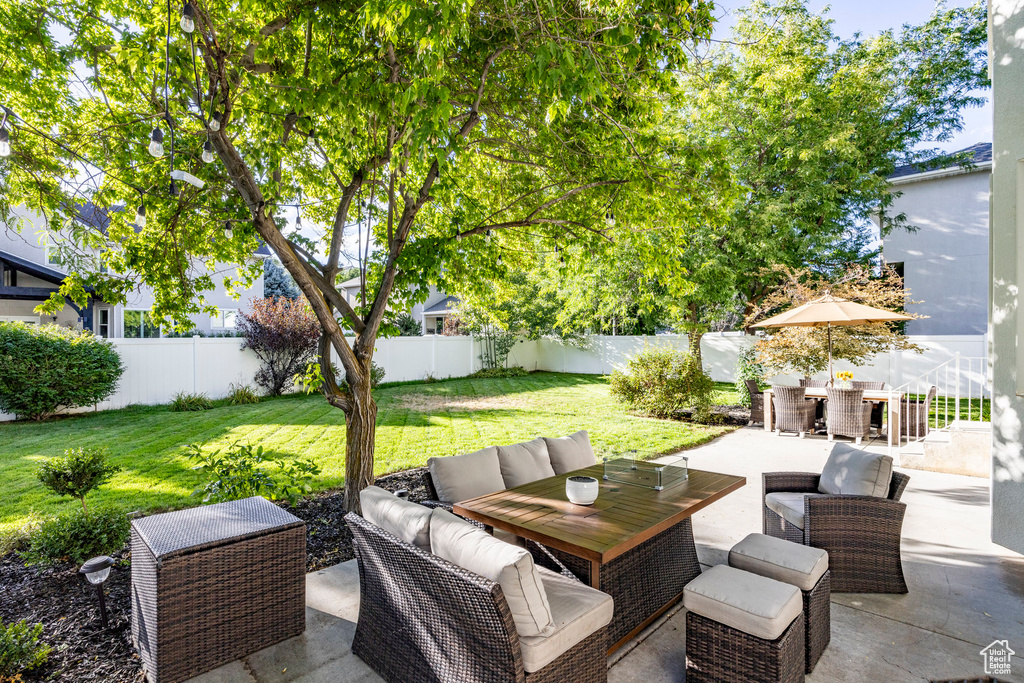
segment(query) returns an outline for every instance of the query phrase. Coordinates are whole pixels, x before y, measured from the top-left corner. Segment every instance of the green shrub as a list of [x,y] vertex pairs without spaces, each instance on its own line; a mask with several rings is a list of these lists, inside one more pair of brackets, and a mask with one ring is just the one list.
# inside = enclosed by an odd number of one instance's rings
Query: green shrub
[[736,388],[741,404],[747,407],[751,406],[751,399],[744,380],[752,379],[758,382],[759,388],[764,381],[765,375],[765,369],[762,364],[758,362],[756,348],[752,346],[745,349],[738,355],[735,373],[736,379]]
[[[295,375],[293,379],[295,383],[302,385],[304,391],[308,394],[319,391],[323,384],[324,379],[319,361],[315,361],[307,364],[302,372]],[[384,368],[371,360],[371,388],[376,388],[383,380],[386,374]],[[331,367],[336,381],[340,389],[346,391],[348,386],[344,371],[332,362]]]
[[190,412],[207,410],[213,407],[211,400],[204,394],[191,394],[183,392],[179,392],[174,397],[170,406],[171,410],[177,412]]
[[472,374],[471,377],[476,378],[512,378],[526,376],[530,374],[526,369],[518,366],[500,367],[484,368]]
[[22,672],[37,668],[46,662],[51,648],[40,640],[43,628],[42,624],[30,625],[25,619],[6,625],[0,622],[0,680],[17,680],[16,676]]
[[66,449],[63,456],[54,458],[44,463],[37,473],[37,477],[44,486],[60,496],[71,496],[80,500],[83,511],[87,512],[85,498],[88,493],[109,480],[112,475],[120,471],[120,467],[108,462],[106,449],[100,448]]
[[294,504],[300,496],[312,492],[312,481],[320,474],[321,468],[311,460],[281,462],[265,457],[263,446],[240,445],[236,441],[226,453],[219,449],[209,453],[205,452],[202,444],[188,444],[192,457],[200,463],[191,469],[199,473],[203,483],[193,492],[195,496],[203,495],[203,502],[222,502],[260,495],[273,500],[286,499]]
[[261,399],[259,395],[248,385],[240,385],[230,384],[229,404],[234,405],[243,405],[259,403]]
[[110,343],[87,332],[81,332],[54,325],[36,326],[18,322],[0,322],[0,411],[12,413],[19,417],[39,420],[51,416],[64,409],[93,405],[105,399],[113,393],[124,369],[119,356]]
[[627,372],[615,371],[610,378],[611,393],[634,411],[649,416],[664,418],[677,416],[683,408],[693,407],[695,419],[704,420],[710,417],[710,408],[715,386],[713,381],[704,371],[697,359],[685,352],[669,348],[649,348],[627,360]]
[[114,507],[96,506],[90,514],[77,508],[46,519],[31,533],[28,550],[21,554],[29,564],[69,562],[80,564],[91,557],[116,553],[124,547],[130,535],[130,522],[124,510]]

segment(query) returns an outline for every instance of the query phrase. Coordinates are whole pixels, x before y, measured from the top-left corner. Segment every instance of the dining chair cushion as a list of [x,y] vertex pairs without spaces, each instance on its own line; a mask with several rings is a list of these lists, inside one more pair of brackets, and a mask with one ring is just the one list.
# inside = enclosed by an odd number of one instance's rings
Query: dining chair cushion
[[538,671],[584,640],[595,632],[609,624],[612,618],[614,609],[613,600],[610,596],[581,582],[544,568],[537,568],[549,602],[554,628],[553,632],[545,636],[521,636],[520,643],[525,671],[530,673]]
[[476,452],[448,457],[433,457],[428,459],[427,466],[440,501],[452,503],[459,502],[507,488],[501,474],[496,447],[490,446]]
[[597,461],[590,442],[588,432],[583,429],[571,435],[557,438],[544,438],[547,448],[553,473],[559,475],[594,465]]
[[766,640],[776,640],[803,611],[802,593],[794,586],[724,565],[715,565],[685,586],[683,599],[686,609],[712,620]]
[[751,533],[730,550],[728,560],[730,566],[793,585],[804,591],[812,591],[828,568],[828,555],[825,550],[758,533]]
[[555,475],[548,453],[547,444],[543,438],[539,437],[530,441],[506,446],[497,446],[497,454],[500,471],[504,484],[504,488],[511,488]]
[[551,610],[541,577],[530,553],[524,548],[498,540],[485,531],[438,507],[432,511],[430,526],[431,553],[497,583],[501,586],[519,636],[547,636],[555,631]]
[[359,493],[362,515],[366,520],[406,542],[428,551],[430,550],[430,529],[431,509],[427,507],[405,500],[377,486],[369,486]]
[[842,495],[867,495],[887,498],[892,474],[893,461],[890,456],[871,453],[855,448],[847,444],[840,443],[834,446],[823,468],[817,489],[823,494]]
[[765,495],[764,502],[767,507],[787,521],[801,529],[805,527],[804,517],[806,504],[806,498],[810,495],[821,495],[798,492],[773,492]]

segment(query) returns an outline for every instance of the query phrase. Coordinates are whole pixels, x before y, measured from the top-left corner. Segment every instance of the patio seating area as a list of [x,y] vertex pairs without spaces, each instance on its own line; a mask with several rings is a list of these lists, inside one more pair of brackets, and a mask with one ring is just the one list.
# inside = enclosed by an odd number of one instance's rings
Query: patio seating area
[[[917,681],[980,678],[984,675],[981,650],[997,639],[1024,642],[1024,560],[990,542],[989,482],[984,479],[915,470],[894,475],[897,490],[887,496],[906,506],[902,529],[902,570],[908,593],[832,593],[830,603],[830,643],[806,650],[808,666],[816,659],[809,681]],[[784,543],[757,534],[765,530],[762,515],[766,503],[761,483],[766,474],[777,472],[821,473],[823,480],[830,477],[824,466],[834,445],[823,437],[778,439],[757,428],[746,428],[685,453],[690,469],[746,479],[746,484],[692,514],[692,532],[704,579],[727,580],[741,569],[770,576],[779,568],[759,568],[772,553],[771,543]],[[306,576],[306,632],[191,680],[203,683],[294,681],[381,681],[367,663],[352,652],[361,611],[359,570],[354,560]],[[653,683],[684,680],[687,640],[702,630],[718,628],[706,605],[689,612],[679,602],[607,658],[608,681]],[[822,612],[812,606],[823,576],[816,550],[810,548],[800,570],[804,585],[778,596],[778,616],[745,626],[756,644],[758,628],[786,629],[781,638],[799,628],[800,637],[786,652],[798,647],[799,663],[780,653],[789,671],[802,674],[805,659],[804,620],[817,622],[820,636]],[[434,556],[414,549],[410,536],[407,566],[428,566]],[[573,658],[592,650],[585,635],[565,656]],[[870,452],[885,453],[886,442],[876,437],[863,446]],[[389,563],[396,560],[395,550],[375,542]],[[804,608],[796,617],[789,605],[793,595]],[[1000,680],[1024,680],[1024,669]],[[602,620],[595,617],[591,634],[602,630]],[[680,456],[667,456],[655,462],[671,464]],[[424,614],[423,629],[438,614]],[[458,529],[480,530],[460,522]],[[711,596],[713,586],[702,589]]]

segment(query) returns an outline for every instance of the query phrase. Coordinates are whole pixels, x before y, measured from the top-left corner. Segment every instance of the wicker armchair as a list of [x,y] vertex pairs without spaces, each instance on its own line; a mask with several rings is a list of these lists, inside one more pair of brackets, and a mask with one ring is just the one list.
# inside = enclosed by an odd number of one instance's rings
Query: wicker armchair
[[388,682],[422,681],[460,683],[551,682],[591,683],[607,681],[607,627],[600,629],[537,672],[525,673],[518,633],[500,585],[402,541],[351,512],[345,518],[352,535],[360,576],[360,600],[359,615],[352,650]]
[[840,495],[820,495],[818,488],[820,474],[795,472],[763,473],[763,495],[778,492],[806,493],[804,528],[800,529],[763,504],[763,533],[828,551],[833,592],[907,593],[900,553],[902,525],[906,507],[900,500],[910,476],[893,471],[888,497]]
[[805,387],[773,386],[773,404],[776,412],[775,425],[776,434],[782,431],[797,432],[802,439],[807,432],[813,432],[815,424],[816,401],[805,399]]
[[860,444],[863,437],[870,436],[872,403],[863,401],[863,389],[846,389],[827,387],[828,414],[826,422],[826,429],[830,442],[835,435],[855,438],[855,443]]
[[[824,388],[828,386],[828,380],[815,380],[804,378],[799,378],[799,386],[807,388]],[[816,411],[815,415],[817,424],[823,423],[825,418],[825,401],[822,399],[808,399],[814,401],[816,405]]]
[[[882,430],[885,407],[883,403],[879,401],[872,402],[871,426],[880,431]],[[881,391],[885,389],[885,382],[863,381],[852,381],[851,384],[853,389],[861,389],[867,391]]]
[[763,394],[759,388],[756,380],[749,379],[744,381],[751,400],[749,426],[764,422],[764,398]]
[[928,435],[929,431],[929,419],[930,407],[937,394],[937,387],[931,385],[924,400],[910,400],[905,397],[900,401],[900,436],[918,439]]

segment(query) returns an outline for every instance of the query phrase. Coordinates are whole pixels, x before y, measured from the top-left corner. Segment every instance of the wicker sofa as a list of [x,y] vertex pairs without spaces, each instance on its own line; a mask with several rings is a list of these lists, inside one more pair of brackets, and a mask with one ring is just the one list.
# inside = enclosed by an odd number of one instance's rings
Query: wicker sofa
[[797,472],[772,472],[763,474],[763,533],[828,551],[833,592],[908,593],[903,573],[900,550],[902,526],[907,504],[899,502],[909,480],[908,476],[892,470],[892,458],[866,453],[847,444],[836,444],[821,474]]
[[[381,501],[388,493],[370,486],[370,495],[378,498],[377,503],[361,498],[364,513],[391,529],[387,530],[352,512],[346,516],[360,571],[360,611],[352,649],[388,682],[429,681],[458,683],[553,682],[597,683],[607,681],[607,627],[614,609],[611,597],[574,580],[534,565],[525,550],[494,538],[444,510],[426,508],[394,497],[392,501]],[[516,588],[533,580],[533,605],[542,593],[550,619],[542,631],[524,632],[524,595]],[[474,565],[492,576],[488,577],[463,565]],[[423,526],[424,513],[415,509],[426,510],[427,526]]]

